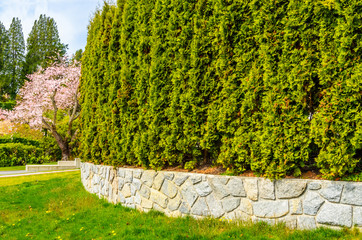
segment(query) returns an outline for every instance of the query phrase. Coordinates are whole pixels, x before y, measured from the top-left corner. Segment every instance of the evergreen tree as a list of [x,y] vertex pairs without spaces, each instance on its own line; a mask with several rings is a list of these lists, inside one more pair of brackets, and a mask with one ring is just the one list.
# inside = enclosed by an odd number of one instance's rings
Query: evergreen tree
[[80,63],[83,55],[83,51],[84,50],[80,49],[76,51],[71,60],[71,62],[75,62],[76,61]]
[[81,128],[81,151],[83,160],[117,166],[126,164],[139,165],[156,169],[179,164],[190,170],[203,162],[221,165],[230,172],[238,173],[248,170],[272,178],[281,178],[288,174],[300,175],[302,170],[318,167],[325,177],[341,176],[346,172],[361,171],[362,129],[361,99],[362,85],[361,32],[362,10],[357,0],[341,3],[337,1],[327,4],[309,0],[275,1],[165,0],[118,0],[116,10],[107,5],[96,13],[89,26],[88,41],[82,61],[81,99],[82,105]]
[[6,94],[6,90],[8,85],[8,79],[7,74],[8,76],[7,66],[6,61],[7,63],[7,59],[9,48],[9,40],[8,33],[4,25],[0,22],[0,95]]
[[26,60],[24,68],[24,73],[27,74],[33,73],[39,67],[45,68],[51,64],[55,60],[65,55],[67,49],[67,45],[61,43],[58,32],[57,25],[53,18],[48,17],[42,14],[39,19],[35,21],[31,31],[27,40],[27,49]]
[[10,28],[8,32],[9,38],[9,49],[8,56],[7,60],[9,65],[9,84],[7,92],[10,96],[14,99],[18,91],[23,84],[23,80],[24,78],[22,72],[22,68],[24,63],[25,57],[25,46],[21,22],[18,18],[13,18]]

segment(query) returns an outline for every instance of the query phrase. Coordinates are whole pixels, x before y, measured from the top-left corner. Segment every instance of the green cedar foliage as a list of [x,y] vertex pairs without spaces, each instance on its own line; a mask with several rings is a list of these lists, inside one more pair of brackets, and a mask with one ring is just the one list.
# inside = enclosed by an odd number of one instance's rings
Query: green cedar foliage
[[86,45],[83,57],[83,61],[81,78],[80,87],[80,92],[82,92],[80,100],[82,104],[82,108],[80,120],[80,125],[82,130],[80,138],[82,139],[80,146],[82,150],[82,157],[85,161],[92,159],[97,163],[98,159],[95,155],[95,151],[91,151],[92,147],[92,143],[95,142],[96,136],[96,122],[94,117],[94,113],[96,109],[96,105],[98,94],[96,86],[96,74],[98,70],[97,59],[100,57],[96,55],[96,40],[95,40],[101,24],[100,21],[100,13],[101,12],[97,11],[94,16],[88,28],[88,36],[87,40],[88,44]]
[[361,51],[362,23],[362,10],[360,1],[262,0],[199,0],[117,0],[117,6],[105,4],[103,8],[96,12],[88,27],[88,38],[82,61],[81,101],[82,105],[80,152],[83,160],[114,165],[135,165],[157,169],[174,165],[180,165],[189,170],[201,164],[208,163],[220,165],[235,173],[252,170],[258,174],[273,178],[280,178],[288,174],[299,175],[303,169],[318,168],[327,177],[338,177],[348,172],[361,171],[362,131],[362,67]]
[[[362,34],[361,28],[362,18],[361,4],[359,1],[343,2],[337,1],[330,5],[322,5],[319,10],[322,16],[321,23],[321,55],[319,71],[320,86],[319,100],[319,104],[315,111],[311,127],[311,134],[320,149],[316,162],[322,173],[328,176],[333,177],[340,176],[347,172],[353,172],[358,163],[361,164],[362,152],[362,140],[361,136],[362,116],[362,84],[361,71],[362,63],[361,58],[362,50],[361,46]],[[359,166],[359,171],[361,171],[361,165]]]

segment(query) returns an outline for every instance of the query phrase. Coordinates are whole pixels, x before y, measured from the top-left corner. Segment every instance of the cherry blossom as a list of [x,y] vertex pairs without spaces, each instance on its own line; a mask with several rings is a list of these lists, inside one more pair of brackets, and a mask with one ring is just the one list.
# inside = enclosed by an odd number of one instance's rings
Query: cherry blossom
[[[72,127],[73,121],[79,117],[80,109],[78,98],[78,91],[80,75],[80,67],[78,63],[70,64],[66,59],[62,59],[61,62],[56,63],[45,69],[40,69],[36,72],[27,76],[29,80],[24,85],[20,90],[17,103],[13,110],[9,112],[5,111],[0,111],[0,117],[6,118],[12,121],[29,124],[33,128],[44,128],[50,131],[55,138],[62,152],[62,160],[68,160],[70,153],[69,143],[73,140],[78,131],[72,131]],[[69,116],[68,129],[66,136],[61,136],[57,130],[57,114],[59,114],[59,110],[65,110]]]

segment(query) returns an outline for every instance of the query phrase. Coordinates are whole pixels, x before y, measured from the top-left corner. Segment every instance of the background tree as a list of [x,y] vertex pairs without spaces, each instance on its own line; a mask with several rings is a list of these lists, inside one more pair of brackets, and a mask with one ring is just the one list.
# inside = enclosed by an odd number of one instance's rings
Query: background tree
[[0,22],[0,95],[5,95],[8,84],[8,79],[7,75],[8,75],[6,60],[8,56],[9,48],[9,40],[8,33],[4,25]]
[[84,50],[80,49],[79,50],[78,49],[72,57],[71,62],[76,62],[81,63],[81,60],[83,55],[83,51]]
[[7,61],[9,65],[9,84],[7,91],[7,93],[12,97],[10,98],[15,99],[17,93],[20,88],[24,82],[24,76],[22,72],[23,65],[25,60],[25,44],[22,29],[21,21],[17,18],[13,18],[10,28],[8,32],[9,38],[9,49]]
[[56,22],[55,23],[54,19],[42,14],[39,19],[35,21],[31,31],[27,40],[27,51],[24,69],[24,74],[30,74],[36,71],[40,67],[45,68],[51,65],[55,61],[59,60],[58,56],[62,58],[65,54],[67,49],[67,45],[63,44],[60,40]]
[[62,152],[62,160],[68,160],[72,151],[71,142],[76,138],[77,130],[73,123],[79,116],[80,110],[80,106],[78,102],[78,89],[80,74],[80,66],[70,65],[65,59],[60,58],[61,62],[53,64],[45,69],[41,68],[36,72],[28,76],[29,80],[25,84],[20,90],[19,95],[21,100],[19,100],[13,111],[9,112],[8,117],[11,121],[29,124],[32,128],[44,128],[49,131],[56,141]]

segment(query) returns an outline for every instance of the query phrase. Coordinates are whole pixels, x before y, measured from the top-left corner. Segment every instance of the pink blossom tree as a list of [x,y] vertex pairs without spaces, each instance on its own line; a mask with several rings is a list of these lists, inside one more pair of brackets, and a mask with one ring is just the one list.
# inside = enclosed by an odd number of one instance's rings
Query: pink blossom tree
[[[7,118],[12,121],[29,124],[33,128],[43,128],[48,130],[55,139],[62,152],[62,160],[66,161],[70,158],[71,148],[70,143],[75,139],[78,130],[74,130],[73,125],[74,121],[79,117],[80,111],[80,106],[78,100],[78,91],[80,75],[80,68],[79,64],[70,64],[63,58],[60,63],[56,63],[45,69],[40,69],[36,72],[27,76],[29,80],[24,85],[20,90],[19,95],[19,99],[13,111],[2,113],[3,115],[7,115]],[[59,130],[59,115],[68,115],[69,119],[67,123],[67,127],[66,134],[61,134]]]

